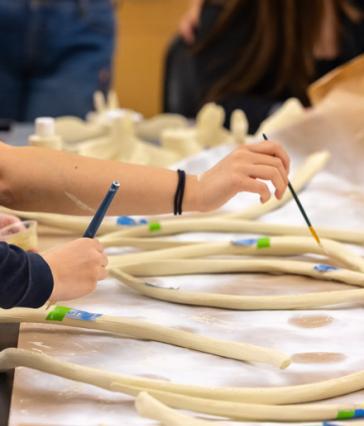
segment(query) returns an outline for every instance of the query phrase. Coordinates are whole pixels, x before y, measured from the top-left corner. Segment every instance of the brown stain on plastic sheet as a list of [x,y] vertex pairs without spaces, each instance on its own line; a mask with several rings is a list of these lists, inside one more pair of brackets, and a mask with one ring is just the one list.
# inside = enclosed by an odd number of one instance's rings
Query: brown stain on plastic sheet
[[347,358],[343,353],[329,352],[307,352],[305,353],[297,353],[292,356],[292,360],[294,363],[305,364],[319,364],[338,363],[343,361]]
[[299,315],[301,316],[297,316],[290,318],[288,322],[292,325],[302,328],[317,328],[326,326],[330,324],[334,321],[334,318],[328,315]]

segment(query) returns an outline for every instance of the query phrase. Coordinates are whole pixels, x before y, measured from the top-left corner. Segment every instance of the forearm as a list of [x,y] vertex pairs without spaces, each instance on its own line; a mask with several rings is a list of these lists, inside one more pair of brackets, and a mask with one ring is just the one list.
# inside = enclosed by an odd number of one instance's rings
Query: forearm
[[[0,181],[1,204],[14,209],[38,211],[47,211],[72,214],[90,215],[95,211],[113,180],[119,180],[121,187],[108,213],[117,215],[130,214],[152,214],[169,213],[173,211],[173,201],[177,183],[177,172],[145,166],[132,165],[114,161],[103,161],[62,152],[30,147],[14,148],[0,144],[0,168],[1,172]],[[198,211],[197,179],[193,176],[187,176],[183,211]]]

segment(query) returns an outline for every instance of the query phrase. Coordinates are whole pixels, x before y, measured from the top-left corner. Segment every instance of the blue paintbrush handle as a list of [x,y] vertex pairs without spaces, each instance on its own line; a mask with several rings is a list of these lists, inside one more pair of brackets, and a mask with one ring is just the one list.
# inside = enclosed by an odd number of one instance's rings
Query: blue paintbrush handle
[[120,187],[120,183],[117,181],[113,181],[105,197],[87,228],[84,233],[83,237],[88,238],[94,238],[104,218],[111,203],[113,199]]

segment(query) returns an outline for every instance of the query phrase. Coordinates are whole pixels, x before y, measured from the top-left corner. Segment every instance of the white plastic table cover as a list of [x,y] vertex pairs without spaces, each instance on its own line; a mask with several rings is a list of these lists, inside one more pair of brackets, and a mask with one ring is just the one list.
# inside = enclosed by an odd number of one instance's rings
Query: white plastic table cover
[[[281,371],[271,367],[247,364],[160,343],[126,339],[102,333],[49,325],[24,324],[21,329],[19,347],[46,353],[63,360],[122,373],[157,378],[180,383],[220,386],[272,386],[300,384],[332,378],[364,368],[364,331],[362,306],[353,306],[331,310],[241,312],[210,308],[176,305],[150,299],[136,293],[111,278],[99,283],[95,293],[67,305],[94,312],[138,318],[207,335],[277,348],[294,356],[295,362],[286,370]],[[141,417],[134,411],[133,398],[24,368],[17,368],[9,424],[13,426],[27,425],[48,426],[118,426],[122,425],[135,426],[154,425],[158,423]],[[313,179],[300,197],[314,225],[354,229],[361,229],[363,224],[364,192],[361,185],[364,181],[362,146],[350,146],[350,141],[329,133],[323,138],[312,140],[310,132],[297,137],[297,132],[287,131],[276,135],[286,146],[296,163],[311,152],[325,146],[333,152],[333,159],[328,168]],[[346,288],[343,284],[322,282],[302,277],[249,274],[227,274],[218,276],[189,276],[157,278],[161,282],[179,283],[183,289],[238,294],[288,294]],[[192,172],[201,172],[231,150],[233,146],[225,145],[202,153],[179,164]],[[261,218],[265,222],[304,224],[296,205],[291,201],[286,206]],[[240,210],[257,200],[257,196],[244,194],[236,197],[223,208],[226,210]],[[177,238],[213,240],[230,240],[241,235],[196,233],[182,235]],[[364,398],[364,391],[335,400],[361,402]],[[296,325],[297,320],[304,323],[313,323],[311,329]],[[318,314],[323,320],[320,327],[314,319]],[[242,423],[225,422],[230,425]]]

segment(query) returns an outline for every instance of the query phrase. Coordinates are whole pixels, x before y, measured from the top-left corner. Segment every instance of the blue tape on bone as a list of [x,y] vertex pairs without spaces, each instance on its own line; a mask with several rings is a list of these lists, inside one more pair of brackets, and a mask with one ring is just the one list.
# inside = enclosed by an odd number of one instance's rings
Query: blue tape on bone
[[232,244],[238,246],[252,246],[256,244],[258,240],[255,238],[251,238],[253,239],[243,239],[235,240],[231,241]]
[[139,222],[140,225],[143,225],[148,224],[148,220],[146,219],[140,219]]
[[128,216],[119,216],[117,219],[117,223],[118,225],[127,226],[132,226],[136,225],[136,223],[134,219]]
[[363,418],[364,416],[364,409],[356,409],[354,413],[354,418]]
[[319,272],[328,272],[333,271],[339,269],[336,267],[331,265],[323,264],[318,264],[314,266],[314,269]]
[[102,316],[102,314],[92,313],[75,309],[71,309],[65,316],[65,318],[77,320],[88,321],[95,321],[98,317]]

